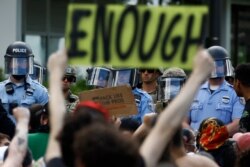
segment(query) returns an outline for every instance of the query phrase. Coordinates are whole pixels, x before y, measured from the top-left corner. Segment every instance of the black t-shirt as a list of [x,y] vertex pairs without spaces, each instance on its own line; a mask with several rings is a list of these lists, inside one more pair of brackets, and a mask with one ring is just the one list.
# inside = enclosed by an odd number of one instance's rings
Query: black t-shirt
[[61,158],[54,158],[50,160],[51,161],[46,162],[46,167],[66,167],[63,162]]
[[246,102],[244,110],[242,116],[240,120],[240,131],[244,133],[245,132],[250,132],[250,100],[249,98]]

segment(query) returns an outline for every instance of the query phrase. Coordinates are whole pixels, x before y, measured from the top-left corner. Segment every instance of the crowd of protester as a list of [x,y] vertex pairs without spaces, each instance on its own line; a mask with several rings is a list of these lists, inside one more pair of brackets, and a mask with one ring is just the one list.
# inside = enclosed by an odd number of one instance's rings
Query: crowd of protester
[[[93,101],[81,101],[78,96],[71,93],[70,87],[76,80],[74,67],[67,66],[67,54],[65,50],[58,51],[50,56],[47,65],[49,73],[49,91],[38,82],[33,80],[29,76],[33,70],[33,52],[25,42],[15,42],[8,47],[5,57],[6,72],[10,77],[0,83],[0,96],[1,100],[0,117],[0,156],[1,166],[7,167],[20,166],[26,167],[30,166],[43,167],[135,167],[208,167],[246,167],[250,165],[250,117],[249,113],[250,81],[250,64],[241,64],[233,71],[227,51],[219,46],[213,46],[207,49],[202,49],[198,51],[194,59],[192,71],[188,76],[183,69],[176,67],[164,70],[151,68],[145,69],[101,67],[94,67],[88,70],[88,83],[95,89],[125,85],[131,86],[131,90],[134,96],[138,114],[125,117],[115,117],[102,105]],[[230,75],[234,80],[233,85],[229,83],[224,79]]]

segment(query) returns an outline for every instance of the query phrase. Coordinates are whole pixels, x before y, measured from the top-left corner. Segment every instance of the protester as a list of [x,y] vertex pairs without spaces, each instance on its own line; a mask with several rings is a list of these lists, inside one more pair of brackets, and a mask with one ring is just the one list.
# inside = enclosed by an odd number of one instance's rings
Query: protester
[[76,163],[76,167],[83,167],[81,166],[90,167],[101,167],[99,166],[106,167],[139,167],[143,164],[138,150],[138,145],[130,138],[125,138],[114,127],[109,126],[105,126],[102,124],[93,124],[88,127],[82,129],[81,131],[77,132],[74,145]]
[[[177,130],[180,126],[183,119],[191,104],[194,97],[200,86],[203,82],[211,73],[214,66],[213,62],[210,56],[207,52],[203,50],[198,52],[195,59],[194,68],[188,80],[182,89],[180,93],[169,105],[160,115],[154,127],[147,137],[140,148],[140,152],[143,157],[145,162],[145,166],[148,167],[156,166],[164,151],[167,145],[169,144]],[[191,167],[198,166],[218,166],[214,162],[204,157],[198,156],[186,156],[185,157],[185,153],[174,160],[178,167],[179,166]]]
[[250,144],[250,133],[248,132],[246,133],[236,133],[233,137],[233,138],[236,142],[236,148],[238,155],[236,167],[246,167],[250,166],[250,147],[249,142]]
[[0,134],[0,147],[3,146],[8,146],[10,142],[10,137],[8,135],[1,133]]
[[3,161],[4,157],[4,154],[6,150],[7,150],[10,143],[10,137],[8,135],[1,133],[0,134],[0,162]]
[[246,151],[239,156],[236,164],[236,167],[249,167],[250,165],[250,150],[248,150]]
[[[27,148],[25,155],[25,156],[22,162],[22,167],[32,167],[33,156],[31,151],[28,149]],[[9,151],[7,148],[4,154],[4,161],[6,159],[9,153]]]
[[238,96],[243,97],[245,101],[245,107],[242,116],[240,120],[240,131],[243,132],[250,132],[250,80],[248,76],[250,76],[250,64],[248,63],[244,63],[246,64],[241,64],[236,67],[235,71],[235,75],[234,88]]
[[49,77],[50,95],[49,112],[50,110],[50,134],[48,142],[48,144],[45,155],[46,165],[47,167],[54,166],[60,167],[64,165],[61,159],[62,154],[59,142],[58,143],[57,138],[62,129],[63,125],[64,116],[66,112],[66,106],[64,96],[62,91],[62,87],[61,80],[63,78],[64,74],[64,70],[66,67],[66,61],[67,59],[65,51],[60,51],[62,52],[58,52],[51,55],[48,62],[48,69],[50,73]]
[[107,110],[101,105],[92,101],[83,101],[85,102],[80,102],[77,106],[75,111],[66,115],[65,116],[64,122],[61,133],[59,135],[58,140],[59,140],[62,153],[62,157],[63,161],[66,166],[75,166],[75,155],[73,149],[75,138],[76,133],[85,127],[89,126],[94,123],[98,123],[103,125],[103,126],[109,122],[109,114]]
[[227,128],[222,121],[216,118],[212,117],[206,119],[202,121],[199,128],[197,137],[196,139],[198,151],[205,151],[211,154],[214,158],[218,165],[222,167],[234,167],[236,160],[236,152],[234,146],[234,142],[231,140],[229,140],[229,133]]
[[[88,102],[79,103],[79,105],[73,113],[67,113],[78,119],[79,117],[83,113],[88,115],[83,122],[75,126],[70,126],[76,131],[71,133],[72,143],[67,144],[74,144],[74,154],[72,156],[74,162],[77,162],[72,166],[91,166],[92,163],[98,164],[102,162],[102,155],[108,156],[117,151],[122,154],[116,154],[117,158],[115,161],[107,160],[103,166],[115,166],[128,165],[138,167],[144,164],[146,166],[156,166],[166,146],[170,146],[170,142],[180,126],[183,118],[191,103],[194,96],[200,85],[212,70],[213,66],[211,59],[206,51],[200,51],[195,60],[195,66],[190,78],[180,92],[158,118],[154,127],[141,146],[140,152],[143,157],[142,160],[134,142],[133,141],[122,137],[120,133],[113,127],[109,124],[109,117],[106,110],[95,104]],[[63,121],[66,112],[66,108],[62,89],[62,85],[59,84],[64,74],[62,69],[64,69],[66,64],[66,54],[61,51],[50,56],[48,67],[50,72],[50,115],[51,131],[45,158],[47,166],[65,166],[61,150],[63,145],[60,146],[60,139],[62,142],[62,132],[66,134]],[[198,156],[194,156],[192,159],[186,156],[185,149],[183,153],[178,156],[171,155],[172,162],[179,166],[187,165],[188,166],[216,166],[213,162],[206,158]],[[98,136],[105,140],[102,142],[113,143],[114,150],[106,149],[106,147],[101,147],[98,142],[94,136]],[[84,107],[99,109],[97,112],[90,112],[90,110],[80,111]],[[91,149],[94,154],[89,154],[84,151],[79,150]],[[93,147],[90,148],[86,141],[93,142]],[[179,150],[175,147],[171,147],[173,153]],[[180,141],[182,142],[182,135],[176,135],[180,137]],[[205,69],[203,73],[199,73],[201,69]],[[86,157],[92,157],[93,161],[90,159],[86,159]],[[99,158],[100,158],[98,162],[94,161]],[[99,148],[102,148],[100,152],[98,152]],[[128,149],[129,147],[133,148],[132,150]],[[99,126],[96,122],[99,122]],[[81,142],[86,142],[86,144]]]
[[2,104],[1,99],[0,100],[0,132],[9,136],[11,140],[13,138],[15,131],[15,125],[11,118],[10,118],[8,113],[7,112],[4,108]]
[[187,129],[186,128],[182,129],[182,135],[185,148],[186,152],[189,153],[195,153],[196,151],[196,142],[195,138],[196,138],[194,133],[191,129]]
[[246,150],[250,150],[250,144],[249,146],[250,140],[250,133],[248,132],[244,133],[238,132],[240,133],[236,133],[233,137],[233,138],[236,142],[237,148],[236,146],[238,153],[242,153],[248,151]]
[[[57,136],[60,132],[65,134],[66,139],[72,140],[72,143],[64,143],[69,145],[74,143],[74,138],[77,131],[81,134],[83,134],[79,131],[82,127],[86,127],[96,121],[100,123],[103,122],[102,125],[104,128],[109,125],[105,123],[109,119],[106,111],[99,106],[101,105],[97,105],[93,102],[84,102],[79,104],[74,113],[69,113],[76,119],[82,119],[76,122],[74,120],[75,124],[69,124],[67,130],[75,130],[69,134],[65,133],[66,131],[65,127],[64,127],[67,123],[64,125],[63,122],[64,113],[67,111],[64,105],[63,95],[61,90],[61,86],[58,86],[58,82],[59,83],[63,74],[61,71],[65,65],[66,61],[66,54],[62,52],[58,52],[50,56],[48,67],[50,72],[50,89],[51,99],[50,103],[51,129],[51,133],[49,139],[48,147],[45,156],[47,167],[54,166],[64,166],[64,163],[64,162],[73,164],[65,164],[66,165],[75,166],[83,165],[81,164],[87,165],[85,161],[78,161],[81,155],[78,151],[74,152],[78,154],[69,155],[70,152],[66,153],[71,157],[67,157],[69,160],[62,159],[62,154],[60,146],[60,143],[56,140]],[[137,165],[140,161],[140,156],[135,157],[132,155],[136,155],[136,151],[135,153],[121,158],[117,163],[113,164],[114,161],[106,161],[107,166],[119,166],[123,164],[130,163],[131,158],[135,159]],[[106,134],[109,136],[107,142],[111,144],[113,148],[119,148],[119,145],[123,145],[124,141],[120,140],[120,138],[111,132]],[[112,149],[106,150],[97,150],[98,152],[92,156],[96,157],[88,160],[96,163],[96,159],[101,158],[98,154],[108,155]],[[130,152],[132,151],[128,147],[123,147],[122,153],[127,151]],[[59,140],[64,141],[63,137],[65,135],[59,134]],[[84,121],[80,115],[87,115]],[[115,145],[112,141],[113,139],[118,141]],[[92,146],[95,148],[98,144],[98,142]],[[137,155],[139,155],[138,149],[134,149],[137,150]],[[97,163],[103,163],[105,162],[99,161]],[[66,146],[61,143],[62,147]],[[68,151],[72,148],[69,146]],[[104,130],[101,134],[105,134]],[[60,61],[57,60],[60,56]],[[90,110],[96,110],[93,112]],[[93,135],[89,135],[90,138]],[[87,137],[85,141],[88,141]],[[91,157],[91,154],[87,155]],[[103,129],[98,129],[101,131]],[[73,163],[76,162],[76,164]]]
[[36,162],[37,160],[45,155],[45,153],[47,146],[49,135],[50,128],[49,121],[49,116],[48,103],[40,112],[41,117],[39,122],[40,124],[38,128],[35,133],[29,133],[28,136],[28,146],[32,152],[33,158]]
[[23,161],[27,151],[27,142],[28,126],[30,114],[29,110],[27,108],[19,107],[18,107],[13,110],[13,113],[17,121],[16,128],[16,132],[14,138],[12,139],[8,149],[8,155],[6,158],[2,167],[16,167],[21,165]]

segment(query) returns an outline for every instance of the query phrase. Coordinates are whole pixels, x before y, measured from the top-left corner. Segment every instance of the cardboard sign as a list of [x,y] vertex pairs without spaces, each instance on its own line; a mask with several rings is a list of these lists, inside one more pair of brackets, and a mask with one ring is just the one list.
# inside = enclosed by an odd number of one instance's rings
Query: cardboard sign
[[177,66],[184,69],[192,69],[193,58],[197,50],[199,44],[201,44],[205,34],[206,20],[208,9],[206,6],[170,6],[166,7],[138,6],[112,5],[76,4],[70,4],[68,8],[66,31],[66,46],[68,50],[70,64],[79,65],[89,65],[100,66],[110,64],[119,67],[151,67],[156,68],[160,66],[163,67]]
[[118,116],[116,117],[123,116],[135,115],[139,112],[137,112],[137,108],[135,103],[135,99],[130,86],[119,86],[117,87],[108,88],[89,90],[91,91],[86,91],[82,92],[79,96],[81,101],[91,100],[102,104],[105,108],[109,110],[110,114],[111,115]]

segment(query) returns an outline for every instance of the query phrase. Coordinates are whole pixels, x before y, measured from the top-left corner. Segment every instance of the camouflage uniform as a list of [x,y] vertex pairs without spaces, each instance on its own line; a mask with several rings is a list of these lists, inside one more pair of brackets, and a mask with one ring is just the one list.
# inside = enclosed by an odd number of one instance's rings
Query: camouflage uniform
[[69,93],[68,97],[65,102],[66,104],[66,111],[69,112],[73,112],[74,111],[76,107],[79,102],[79,97],[76,95],[70,92]]
[[[66,107],[66,111],[68,112],[72,112],[74,111],[76,107],[79,102],[79,97],[71,92],[72,91],[68,90],[68,95],[65,99]],[[71,77],[73,78],[71,82],[76,82],[76,71],[74,67],[68,66],[65,70],[65,76]]]

